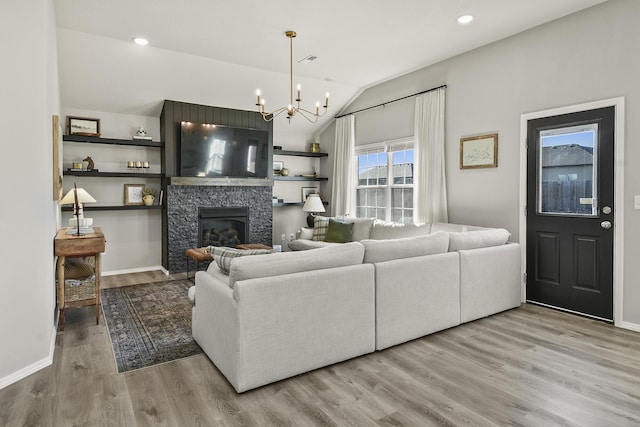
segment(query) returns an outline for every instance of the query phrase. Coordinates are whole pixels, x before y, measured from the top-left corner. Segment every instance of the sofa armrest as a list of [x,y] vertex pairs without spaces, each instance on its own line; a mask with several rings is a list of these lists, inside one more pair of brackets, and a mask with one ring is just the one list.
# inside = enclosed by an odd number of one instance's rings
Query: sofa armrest
[[233,290],[228,286],[228,282],[205,271],[198,271],[195,276],[196,288],[196,303],[193,309],[192,324],[192,334],[195,340],[224,375],[237,370],[237,356],[227,349],[238,349],[238,337],[239,323],[237,303],[233,298]]
[[522,299],[521,285],[522,281],[520,245],[516,243],[509,243],[504,245],[458,251],[460,256],[460,296],[461,324],[519,306]]

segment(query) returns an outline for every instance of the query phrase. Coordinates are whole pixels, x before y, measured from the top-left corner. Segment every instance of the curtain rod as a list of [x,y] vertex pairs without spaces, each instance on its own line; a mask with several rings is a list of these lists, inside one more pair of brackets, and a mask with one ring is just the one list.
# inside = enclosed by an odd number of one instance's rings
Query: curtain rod
[[351,112],[335,116],[335,119],[343,117],[361,112],[378,107],[385,106],[388,104],[416,96],[433,91],[443,88],[445,88],[448,86],[445,84],[440,86],[429,89],[416,93],[399,98],[389,101],[376,105],[364,108]]

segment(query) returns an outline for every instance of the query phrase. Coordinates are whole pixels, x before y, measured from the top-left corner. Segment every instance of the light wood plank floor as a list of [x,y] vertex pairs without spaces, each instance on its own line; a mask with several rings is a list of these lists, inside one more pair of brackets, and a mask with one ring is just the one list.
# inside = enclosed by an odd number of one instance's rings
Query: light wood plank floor
[[[53,365],[0,391],[0,426],[316,426],[426,426],[430,425],[607,426],[640,426],[640,334],[616,328],[608,324],[532,305],[522,307],[441,332],[398,346],[321,369],[238,395],[204,354],[122,374],[117,374],[107,331],[103,324],[95,325],[93,307],[68,310],[66,331],[58,333]],[[167,279],[160,272],[104,277],[103,286],[108,287]]]

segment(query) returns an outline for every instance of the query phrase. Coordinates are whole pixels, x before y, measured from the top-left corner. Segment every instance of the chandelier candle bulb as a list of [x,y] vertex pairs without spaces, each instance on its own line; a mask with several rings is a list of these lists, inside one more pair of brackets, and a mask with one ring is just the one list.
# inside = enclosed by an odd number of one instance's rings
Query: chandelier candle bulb
[[260,99],[261,92],[259,88],[257,91],[256,89],[257,102],[256,104],[257,106],[264,105],[264,101],[261,102],[261,97]]
[[297,97],[296,101],[299,102],[301,101],[301,85],[299,84],[297,84]]

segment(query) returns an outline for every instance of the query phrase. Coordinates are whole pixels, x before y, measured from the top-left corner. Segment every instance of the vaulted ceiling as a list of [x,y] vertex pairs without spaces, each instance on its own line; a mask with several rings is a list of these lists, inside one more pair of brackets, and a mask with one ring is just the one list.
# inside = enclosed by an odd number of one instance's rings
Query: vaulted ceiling
[[[294,83],[302,83],[303,104],[312,109],[316,100],[322,100],[326,91],[331,93],[329,114],[318,124],[312,125],[297,117],[289,125],[284,117],[277,118],[274,129],[284,138],[306,138],[335,115],[365,88],[515,34],[604,1],[595,0],[406,0],[394,2],[387,0],[258,1],[184,0],[180,1],[135,0],[55,0],[62,105],[66,107],[119,113],[158,116],[164,99],[250,110],[255,108],[255,89],[260,88],[270,110],[289,104],[289,41],[283,32],[294,29],[298,34],[293,43]],[[476,18],[467,25],[458,24],[456,17],[469,13]],[[150,40],[149,46],[140,47],[130,41],[138,35]],[[318,58],[306,65],[296,62],[312,54]]]

